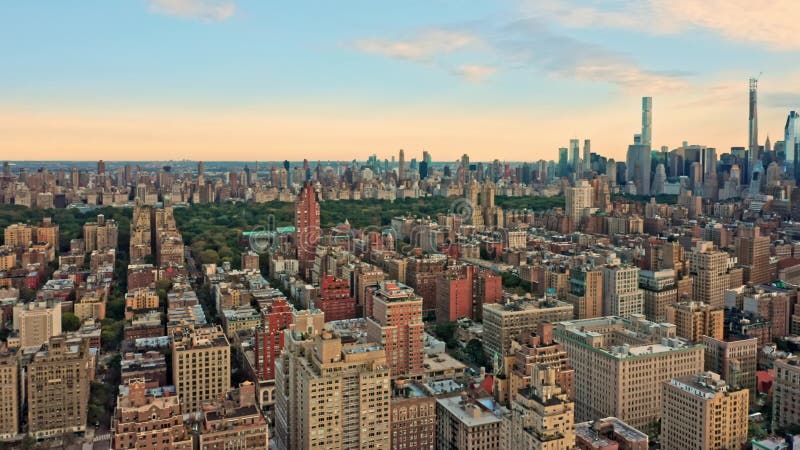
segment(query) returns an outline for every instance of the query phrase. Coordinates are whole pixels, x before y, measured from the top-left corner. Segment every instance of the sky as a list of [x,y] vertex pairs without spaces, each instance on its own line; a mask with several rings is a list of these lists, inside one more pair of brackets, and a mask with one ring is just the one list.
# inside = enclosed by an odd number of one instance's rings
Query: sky
[[747,143],[748,78],[759,77],[759,138],[780,141],[787,112],[800,107],[800,3],[795,0],[421,0],[387,1],[361,0],[113,0],[0,2],[0,160],[298,160],[343,160],[392,157],[402,148],[410,159],[428,150],[436,161],[454,161],[466,152],[474,160],[529,161],[554,159],[571,138],[592,139],[592,151],[620,159],[641,125],[641,96],[653,96],[653,146],[675,148],[685,142],[716,147],[720,153]]

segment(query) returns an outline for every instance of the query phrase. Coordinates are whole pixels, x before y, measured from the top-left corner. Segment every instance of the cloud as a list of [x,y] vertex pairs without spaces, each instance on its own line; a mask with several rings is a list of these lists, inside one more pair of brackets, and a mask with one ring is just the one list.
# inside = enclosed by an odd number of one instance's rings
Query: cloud
[[494,75],[497,71],[496,67],[484,65],[462,65],[457,67],[452,70],[453,73],[473,83],[479,83]]
[[[652,93],[683,87],[685,74],[665,71],[653,71],[642,68],[628,56],[602,47],[551,31],[544,21],[534,18],[505,23],[484,24],[480,27],[470,26],[463,30],[441,29],[431,29],[420,31],[412,38],[400,39],[368,38],[355,41],[348,46],[362,52],[402,60],[428,64],[445,70],[470,82],[481,82],[502,70],[534,70],[553,78],[578,80],[588,82],[606,82],[620,87],[640,90]],[[450,61],[448,56],[454,53],[472,51],[471,58],[478,56],[490,58],[494,64],[474,63],[467,64]]]
[[229,0],[149,0],[150,9],[156,13],[190,19],[196,19],[209,22],[215,22],[227,20],[236,13],[236,6],[234,2]]
[[492,44],[497,51],[518,68],[531,68],[554,78],[593,82],[604,82],[613,84],[623,88],[652,93],[682,88],[686,86],[685,78],[687,74],[673,71],[656,71],[643,68],[627,55],[604,47],[551,31],[541,19],[523,19],[505,25],[493,39]]
[[353,47],[365,53],[375,54],[397,59],[415,61],[428,61],[436,57],[451,53],[475,45],[478,41],[476,36],[466,32],[441,29],[431,29],[422,31],[415,37],[397,40],[381,38],[371,38],[358,40],[353,43]]
[[800,41],[796,37],[800,31],[800,24],[797,20],[798,7],[796,0],[764,0],[760,1],[744,0],[621,0],[614,2],[575,0],[526,0],[523,9],[525,13],[552,19],[562,26],[570,28],[600,28],[627,29],[655,34],[675,34],[694,29],[709,30],[727,39],[763,45],[773,51],[800,51]]

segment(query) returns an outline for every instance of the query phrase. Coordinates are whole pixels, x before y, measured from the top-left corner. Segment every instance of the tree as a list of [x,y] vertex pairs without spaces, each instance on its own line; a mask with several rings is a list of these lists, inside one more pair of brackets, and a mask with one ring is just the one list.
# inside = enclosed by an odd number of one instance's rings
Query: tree
[[62,331],[67,332],[71,331],[75,331],[79,329],[81,325],[81,321],[74,313],[68,312],[64,312],[62,315]]
[[484,366],[482,367],[488,366],[489,360],[485,353],[482,341],[478,339],[471,339],[467,344],[464,350],[465,354],[469,357],[472,362],[479,366]]
[[201,252],[199,256],[200,262],[202,264],[219,264],[220,260],[219,254],[215,250],[211,249],[206,249]]
[[437,323],[434,329],[434,331],[438,338],[444,340],[448,348],[453,348],[457,347],[458,343],[456,332],[457,326],[458,326],[456,322],[446,322],[442,323]]

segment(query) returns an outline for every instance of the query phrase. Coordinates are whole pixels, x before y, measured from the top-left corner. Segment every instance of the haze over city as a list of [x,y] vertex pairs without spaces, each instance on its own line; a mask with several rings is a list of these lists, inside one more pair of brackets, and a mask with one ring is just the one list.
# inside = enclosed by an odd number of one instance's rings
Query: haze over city
[[431,151],[437,160],[451,161],[468,152],[475,161],[553,159],[570,138],[592,138],[594,150],[621,160],[637,129],[640,97],[653,96],[653,146],[679,147],[683,141],[722,149],[746,145],[747,78],[760,77],[760,135],[781,139],[786,112],[799,106],[800,96],[790,88],[800,83],[800,70],[790,62],[800,60],[796,2],[662,1],[579,2],[574,0],[351,2],[298,1],[280,5],[254,0],[139,0],[100,2],[7,2],[0,7],[0,44],[5,58],[0,81],[0,146],[13,159],[60,160],[147,160],[184,159],[227,160],[279,160],[288,152],[313,160],[346,160],[392,155],[401,147],[411,154]]

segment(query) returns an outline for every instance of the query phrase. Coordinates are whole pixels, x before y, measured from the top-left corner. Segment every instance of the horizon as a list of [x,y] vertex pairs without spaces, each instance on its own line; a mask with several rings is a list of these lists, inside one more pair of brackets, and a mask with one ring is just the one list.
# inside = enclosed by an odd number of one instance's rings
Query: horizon
[[734,146],[747,146],[748,78],[759,77],[759,136],[781,141],[786,115],[800,106],[800,71],[785,62],[800,58],[795,2],[776,0],[769,9],[753,3],[662,1],[608,3],[570,0],[483,0],[464,5],[453,0],[382,5],[357,0],[347,7],[305,1],[274,7],[252,0],[132,0],[121,2],[3,4],[0,32],[10,70],[3,74],[0,95],[0,145],[10,154],[36,154],[35,160],[114,160],[143,161],[169,159],[252,161],[285,153],[302,154],[309,160],[349,161],[396,153],[401,148],[413,155],[428,150],[436,161],[453,161],[465,153],[475,160],[492,161],[501,153],[510,161],[553,160],[571,138],[591,139],[593,151],[620,160],[640,127],[640,98],[653,96],[653,149],[679,147],[683,141],[727,151]]

